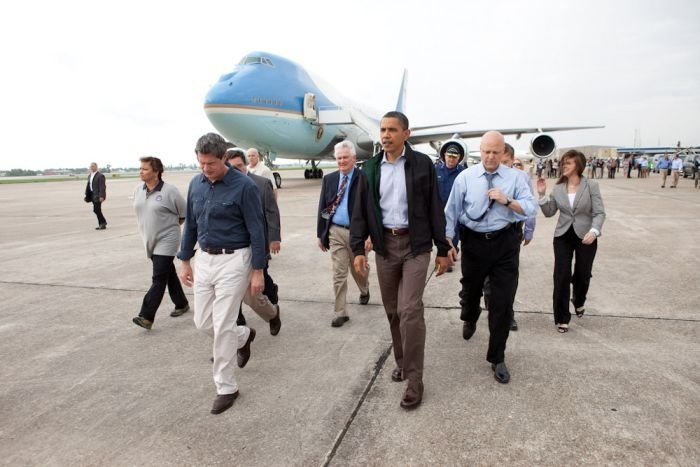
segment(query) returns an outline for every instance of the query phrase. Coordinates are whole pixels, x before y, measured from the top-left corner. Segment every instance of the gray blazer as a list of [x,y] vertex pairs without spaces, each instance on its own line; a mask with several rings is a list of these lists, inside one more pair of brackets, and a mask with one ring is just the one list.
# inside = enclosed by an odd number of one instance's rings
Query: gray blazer
[[594,180],[589,180],[582,176],[577,190],[572,208],[570,204],[565,183],[555,185],[550,195],[546,197],[544,201],[539,202],[543,214],[547,217],[553,216],[558,210],[560,214],[554,233],[555,238],[564,235],[572,225],[577,236],[582,239],[593,227],[600,233],[606,216],[598,183]]
[[254,181],[259,190],[265,222],[266,246],[266,251],[269,250],[269,243],[275,241],[281,241],[281,225],[279,208],[274,196],[272,183],[266,177],[258,176],[248,171],[248,176]]

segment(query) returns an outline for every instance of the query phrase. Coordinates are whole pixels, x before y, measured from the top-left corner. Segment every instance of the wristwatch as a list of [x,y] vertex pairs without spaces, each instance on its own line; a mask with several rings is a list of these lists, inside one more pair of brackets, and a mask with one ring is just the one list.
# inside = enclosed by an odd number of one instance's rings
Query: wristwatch
[[511,204],[511,203],[513,200],[511,198],[507,198],[507,200],[505,204],[503,205],[507,207]]

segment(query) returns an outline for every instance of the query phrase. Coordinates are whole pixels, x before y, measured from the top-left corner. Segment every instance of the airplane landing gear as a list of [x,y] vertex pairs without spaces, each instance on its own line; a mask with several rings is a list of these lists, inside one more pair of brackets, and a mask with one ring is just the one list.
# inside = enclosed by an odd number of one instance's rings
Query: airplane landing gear
[[323,177],[323,170],[316,167],[316,163],[312,161],[312,168],[310,169],[305,169],[304,174],[304,178],[307,179],[319,179]]

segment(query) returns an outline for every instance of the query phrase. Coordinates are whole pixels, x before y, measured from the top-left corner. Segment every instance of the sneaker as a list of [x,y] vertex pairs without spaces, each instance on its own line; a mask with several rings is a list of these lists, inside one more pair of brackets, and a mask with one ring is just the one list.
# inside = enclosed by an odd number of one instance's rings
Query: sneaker
[[188,304],[181,308],[174,308],[172,312],[170,314],[171,317],[178,317],[189,311],[190,309],[189,305]]
[[139,326],[148,330],[150,330],[152,327],[153,322],[146,319],[140,316],[137,316],[132,319],[133,323]]

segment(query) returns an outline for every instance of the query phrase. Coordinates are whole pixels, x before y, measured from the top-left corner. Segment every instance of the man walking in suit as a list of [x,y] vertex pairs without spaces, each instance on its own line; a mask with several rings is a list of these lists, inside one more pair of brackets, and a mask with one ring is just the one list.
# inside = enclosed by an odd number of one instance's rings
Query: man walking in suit
[[352,141],[346,140],[336,144],[334,150],[335,159],[339,170],[323,177],[317,219],[317,236],[319,249],[324,252],[330,250],[333,267],[333,281],[335,297],[335,316],[331,323],[332,327],[341,327],[349,318],[346,306],[348,268],[360,291],[359,303],[366,306],[370,298],[369,287],[369,268],[356,272],[353,266],[354,256],[350,247],[350,228],[353,206],[358,187],[364,180],[363,172],[355,168],[356,158],[356,150]]
[[[489,305],[489,325],[490,335],[487,359],[492,365],[495,378],[500,383],[509,383],[510,376],[504,361],[506,344],[510,328],[512,314],[511,310],[518,272],[520,244],[522,233],[517,231],[518,223],[536,214],[536,206],[530,188],[519,171],[501,164],[505,147],[503,135],[496,131],[488,131],[482,138],[480,148],[482,162],[465,170],[456,179],[445,210],[448,242],[454,235],[454,226],[459,224],[461,250],[462,288],[460,292],[461,318],[463,322],[463,338],[469,341],[476,329],[476,323],[480,314],[480,303],[485,277],[489,276],[493,292]],[[453,247],[450,251],[451,259],[456,260],[456,252]]]
[[392,373],[392,381],[409,380],[400,404],[405,409],[415,408],[421,403],[424,389],[423,380],[424,354],[426,330],[424,316],[423,295],[433,243],[437,246],[436,270],[438,275],[443,274],[451,263],[448,258],[449,245],[445,237],[445,218],[441,205],[434,165],[427,155],[414,151],[407,143],[410,133],[408,118],[403,113],[392,111],[384,115],[380,123],[380,135],[383,151],[365,163],[363,169],[366,180],[358,187],[351,223],[351,246],[355,257],[354,264],[356,272],[360,273],[366,269],[365,240],[370,237],[374,248],[378,280],[386,315],[389,321],[396,367]]
[[98,165],[93,161],[90,165],[90,173],[88,177],[85,193],[85,202],[88,203],[92,202],[93,206],[93,211],[97,217],[98,225],[95,229],[98,230],[102,230],[106,229],[107,222],[102,213],[101,205],[106,199],[106,184],[105,177],[102,173],[98,171]]
[[[244,151],[239,148],[232,148],[227,150],[225,158],[230,165],[249,177],[254,181],[260,193],[264,223],[266,252],[268,261],[270,253],[277,254],[281,247],[281,238],[280,215],[278,206],[274,196],[271,182],[266,178],[250,173],[247,169],[247,163]],[[245,294],[243,301],[250,307],[262,318],[269,323],[270,333],[274,336],[280,332],[281,324],[278,301],[278,286],[274,282],[268,272],[269,263],[267,261],[263,272],[265,284],[263,293],[255,297]],[[239,314],[237,320],[238,326],[245,326],[246,322],[239,304]]]

